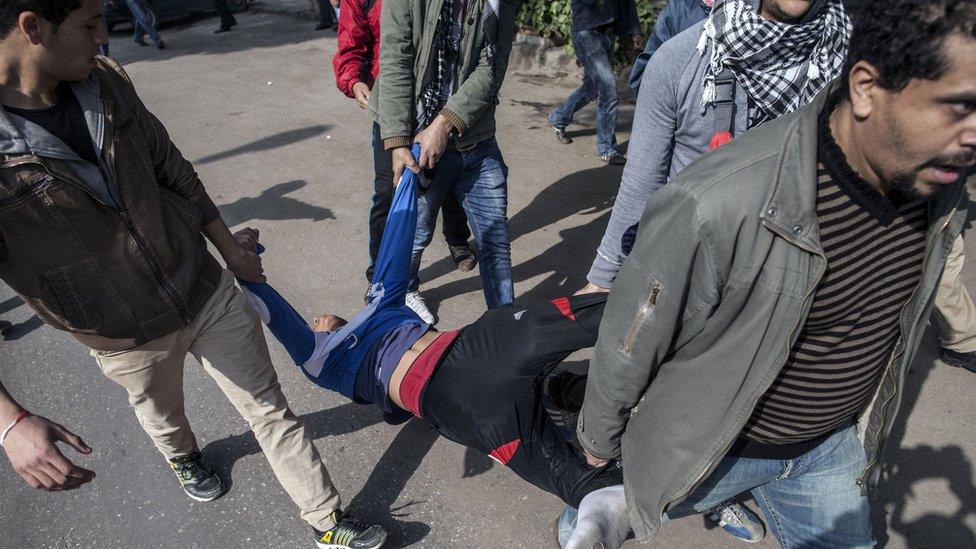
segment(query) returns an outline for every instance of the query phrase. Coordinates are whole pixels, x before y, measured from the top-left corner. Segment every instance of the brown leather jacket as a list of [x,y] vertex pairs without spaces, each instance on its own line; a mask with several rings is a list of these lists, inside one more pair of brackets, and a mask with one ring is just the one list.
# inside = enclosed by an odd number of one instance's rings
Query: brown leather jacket
[[200,229],[220,215],[191,166],[172,142],[162,124],[145,108],[124,71],[113,61],[101,57],[88,80],[71,85],[85,113],[101,161],[98,167],[82,160],[48,132],[0,109],[0,277],[34,309],[40,318],[57,329],[67,331],[90,348],[108,351],[130,349],[187,325],[213,293],[222,269],[208,251]]

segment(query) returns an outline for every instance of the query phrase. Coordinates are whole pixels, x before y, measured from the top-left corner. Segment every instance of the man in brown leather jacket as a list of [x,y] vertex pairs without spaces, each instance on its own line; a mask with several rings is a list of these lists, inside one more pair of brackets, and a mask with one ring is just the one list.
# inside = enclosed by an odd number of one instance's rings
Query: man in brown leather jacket
[[[386,536],[381,527],[365,527],[339,511],[340,498],[302,424],[288,406],[272,366],[260,322],[233,280],[264,281],[260,259],[235,241],[191,165],[172,142],[161,122],[143,105],[123,69],[110,59],[96,56],[100,44],[108,40],[99,0],[13,0],[0,3],[0,277],[52,327],[69,332],[89,348],[104,374],[125,389],[140,424],[175,471],[188,497],[210,502],[224,493],[220,479],[201,462],[199,448],[184,413],[182,384],[185,356],[192,353],[248,422],[280,481],[315,532],[315,541],[344,540],[333,546],[380,547]],[[92,451],[74,433],[42,417],[29,414],[0,386],[0,441],[15,471],[31,486],[48,491],[75,488],[94,479],[94,473],[70,463],[53,443],[61,440],[84,454]],[[203,235],[210,240],[228,266],[226,270],[209,254]]]

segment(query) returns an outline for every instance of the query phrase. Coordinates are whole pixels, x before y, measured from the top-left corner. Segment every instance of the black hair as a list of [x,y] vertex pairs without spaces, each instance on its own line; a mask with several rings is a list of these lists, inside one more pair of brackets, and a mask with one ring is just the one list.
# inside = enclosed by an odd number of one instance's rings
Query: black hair
[[37,13],[41,17],[57,27],[64,21],[71,12],[81,7],[81,0],[0,0],[0,39],[4,39],[16,28],[20,14],[26,11]]
[[976,39],[976,2],[969,0],[868,0],[856,20],[841,80],[842,97],[849,97],[849,76],[852,68],[858,61],[867,61],[879,71],[878,85],[894,93],[903,90],[912,79],[939,79],[950,67],[942,47],[949,37],[957,34]]

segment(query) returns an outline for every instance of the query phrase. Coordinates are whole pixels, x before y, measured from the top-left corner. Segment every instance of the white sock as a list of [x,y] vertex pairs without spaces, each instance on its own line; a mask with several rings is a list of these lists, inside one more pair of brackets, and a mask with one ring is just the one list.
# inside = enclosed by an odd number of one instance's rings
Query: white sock
[[592,549],[596,547],[604,547],[608,549],[616,549],[622,545],[631,529],[624,493],[623,485],[616,485],[591,492],[581,500],[579,508],[576,526],[572,535],[566,545],[565,549]]

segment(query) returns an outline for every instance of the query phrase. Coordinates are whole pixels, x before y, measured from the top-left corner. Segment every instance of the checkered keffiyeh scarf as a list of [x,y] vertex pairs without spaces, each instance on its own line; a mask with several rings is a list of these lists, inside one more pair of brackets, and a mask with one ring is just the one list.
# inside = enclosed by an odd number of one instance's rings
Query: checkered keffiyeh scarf
[[[418,128],[424,128],[429,125],[440,111],[442,100],[441,94],[444,83],[449,77],[447,72],[460,52],[454,51],[451,42],[451,28],[454,16],[454,0],[444,0],[438,15],[433,43],[436,66],[432,78],[426,85],[418,101]],[[486,51],[488,62],[494,68],[496,60],[499,20],[499,8],[500,0],[484,0],[482,17],[484,42],[483,47]]]
[[849,44],[851,24],[840,0],[828,0],[817,15],[804,24],[789,24],[765,19],[744,0],[716,0],[704,27],[698,49],[703,56],[711,44],[711,53],[703,81],[702,114],[716,98],[715,77],[728,67],[750,98],[749,128],[793,111],[809,102],[826,84],[840,73]]

